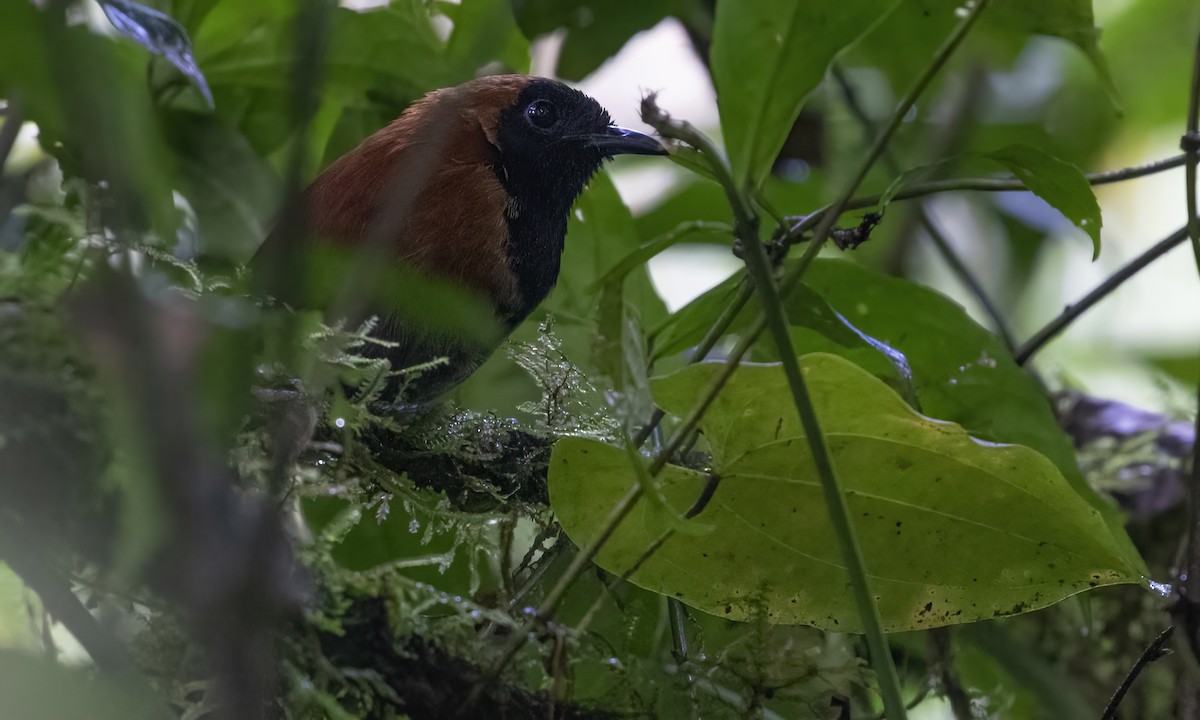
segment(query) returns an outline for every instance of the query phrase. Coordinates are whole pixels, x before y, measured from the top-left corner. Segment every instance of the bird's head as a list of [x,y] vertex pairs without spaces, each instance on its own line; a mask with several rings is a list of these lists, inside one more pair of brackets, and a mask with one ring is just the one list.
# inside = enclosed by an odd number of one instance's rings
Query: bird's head
[[665,155],[666,151],[658,141],[646,135],[614,125],[607,111],[597,102],[586,94],[555,81],[542,78],[524,78],[511,103],[498,114],[490,141],[494,143],[500,159],[499,171],[502,183],[519,204],[548,203],[564,213],[605,160],[619,154]]

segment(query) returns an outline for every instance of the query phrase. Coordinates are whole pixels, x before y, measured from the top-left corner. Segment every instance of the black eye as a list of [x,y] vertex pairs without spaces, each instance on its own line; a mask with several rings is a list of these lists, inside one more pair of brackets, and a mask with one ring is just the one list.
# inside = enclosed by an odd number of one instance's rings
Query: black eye
[[551,102],[547,100],[535,100],[525,109],[525,116],[528,122],[536,128],[543,130],[547,130],[553,127],[558,121],[558,111],[555,105]]

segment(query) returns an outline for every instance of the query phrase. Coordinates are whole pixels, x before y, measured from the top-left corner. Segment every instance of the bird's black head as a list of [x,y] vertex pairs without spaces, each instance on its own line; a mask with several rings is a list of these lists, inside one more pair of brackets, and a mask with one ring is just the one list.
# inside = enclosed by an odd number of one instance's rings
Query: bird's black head
[[502,166],[497,169],[502,182],[516,202],[519,211],[544,209],[564,215],[605,159],[621,154],[664,155],[667,151],[655,140],[645,135],[615,126],[604,108],[586,94],[553,80],[534,78],[519,92],[515,103],[499,114],[496,135]]
[[508,213],[508,261],[519,286],[520,304],[505,318],[514,326],[546,297],[557,279],[570,207],[605,160],[619,154],[666,155],[666,149],[651,137],[613,125],[607,112],[593,98],[553,80],[533,78],[517,94],[517,100],[499,113],[494,135],[499,158],[495,170],[511,201]]

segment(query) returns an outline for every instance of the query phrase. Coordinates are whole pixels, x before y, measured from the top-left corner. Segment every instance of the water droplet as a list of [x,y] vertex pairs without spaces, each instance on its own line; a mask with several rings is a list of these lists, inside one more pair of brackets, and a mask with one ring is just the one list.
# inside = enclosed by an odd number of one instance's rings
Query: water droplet
[[811,173],[809,164],[803,160],[798,158],[790,158],[781,162],[776,168],[776,172],[778,176],[787,181],[794,183],[801,183],[808,179]]
[[1165,598],[1169,597],[1173,592],[1173,586],[1168,583],[1162,583],[1147,579],[1148,587],[1154,592]]
[[344,428],[346,423],[344,418],[339,417],[335,419],[335,426],[339,428]]

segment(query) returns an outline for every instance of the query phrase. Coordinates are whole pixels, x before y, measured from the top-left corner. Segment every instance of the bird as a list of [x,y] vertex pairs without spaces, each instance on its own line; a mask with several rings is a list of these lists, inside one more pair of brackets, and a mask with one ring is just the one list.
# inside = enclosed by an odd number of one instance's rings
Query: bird
[[[370,255],[372,260],[354,267],[378,272],[380,267],[396,271],[387,283],[450,288],[478,302],[447,302],[430,293],[422,303],[413,303],[413,293],[374,293],[376,299],[351,312],[348,320],[379,319],[370,334],[381,342],[364,345],[361,354],[386,360],[403,403],[424,403],[440,397],[465,380],[550,293],[558,278],[571,206],[606,160],[618,155],[667,155],[667,149],[654,137],[615,125],[606,110],[592,97],[557,80],[520,74],[484,76],[453,87],[434,90],[409,106],[400,116],[327,166],[299,196],[304,240],[282,231],[279,222],[255,255],[259,267],[312,248]],[[472,313],[496,332],[466,332],[424,321],[448,308],[452,311]],[[427,366],[413,377],[401,372],[417,366]]]

